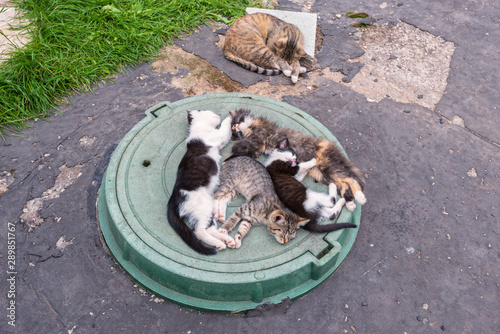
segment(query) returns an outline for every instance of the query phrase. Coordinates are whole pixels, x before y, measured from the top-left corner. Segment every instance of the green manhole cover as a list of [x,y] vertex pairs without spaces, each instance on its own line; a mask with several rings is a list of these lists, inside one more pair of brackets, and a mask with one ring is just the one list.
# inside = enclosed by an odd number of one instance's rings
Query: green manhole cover
[[[252,309],[264,302],[278,303],[287,298],[297,298],[311,290],[331,275],[345,258],[353,243],[358,229],[346,229],[326,234],[313,234],[301,229],[295,239],[284,245],[277,243],[264,226],[253,228],[244,240],[241,248],[222,251],[214,256],[203,256],[190,249],[171,228],[166,218],[166,206],[175,181],[178,164],[185,152],[184,140],[187,134],[186,110],[200,109],[213,111],[225,118],[230,110],[238,108],[248,108],[254,113],[278,122],[282,126],[292,128],[308,134],[333,140],[341,147],[333,135],[315,119],[300,110],[285,103],[261,96],[235,93],[223,93],[198,96],[171,103],[165,102],[148,109],[144,118],[122,140],[112,156],[101,186],[98,207],[101,229],[108,246],[118,262],[140,285],[170,301],[195,309],[222,312],[238,312]],[[359,204],[353,213],[343,209],[338,221],[359,224],[361,213]],[[327,186],[306,179],[306,184],[315,190],[327,192]],[[227,218],[245,201],[238,197],[228,208]],[[223,159],[230,155],[232,141],[222,152]]]

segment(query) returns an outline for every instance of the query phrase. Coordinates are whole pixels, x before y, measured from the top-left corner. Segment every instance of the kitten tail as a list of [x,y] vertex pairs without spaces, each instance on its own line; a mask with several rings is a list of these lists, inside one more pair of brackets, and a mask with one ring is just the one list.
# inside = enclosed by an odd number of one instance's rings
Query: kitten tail
[[232,61],[244,68],[250,71],[265,75],[272,76],[277,75],[281,73],[281,70],[277,69],[267,69],[257,65],[239,57],[228,51],[224,51],[226,52],[224,54],[227,59]]
[[358,227],[354,224],[348,223],[335,223],[323,225],[307,223],[304,227],[304,229],[310,231],[310,232],[321,233],[325,233],[335,231],[346,228],[356,228]]
[[218,252],[216,248],[209,247],[205,245],[195,236],[193,232],[180,217],[178,209],[178,202],[177,197],[179,194],[174,192],[170,198],[168,203],[167,212],[168,220],[171,226],[177,233],[186,244],[199,253],[205,255],[214,255]]

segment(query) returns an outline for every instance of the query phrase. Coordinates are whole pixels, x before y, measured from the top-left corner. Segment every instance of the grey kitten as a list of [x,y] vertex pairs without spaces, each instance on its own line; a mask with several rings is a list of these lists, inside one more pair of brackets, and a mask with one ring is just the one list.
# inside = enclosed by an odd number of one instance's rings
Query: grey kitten
[[219,232],[227,234],[241,221],[240,226],[234,238],[234,243],[227,243],[230,248],[240,248],[242,240],[252,226],[263,224],[267,226],[269,232],[275,237],[278,242],[283,244],[295,238],[297,230],[310,220],[299,217],[286,207],[279,199],[276,193],[271,179],[265,167],[257,161],[249,157],[243,156],[232,156],[224,161],[221,172],[220,185],[214,196],[214,212],[215,218],[223,222],[225,218],[225,214],[228,203],[240,192],[247,200],[220,228]]

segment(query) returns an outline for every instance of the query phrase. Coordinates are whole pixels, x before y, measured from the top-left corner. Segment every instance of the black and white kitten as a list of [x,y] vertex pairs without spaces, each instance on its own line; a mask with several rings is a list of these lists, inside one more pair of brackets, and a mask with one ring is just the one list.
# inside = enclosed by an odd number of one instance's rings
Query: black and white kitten
[[303,228],[312,232],[329,232],[345,228],[355,228],[356,224],[344,223],[335,223],[323,225],[318,224],[318,219],[322,217],[333,220],[341,210],[345,203],[345,199],[341,198],[336,202],[335,197],[309,189],[301,182],[311,168],[315,167],[317,163],[315,158],[308,161],[297,164],[297,157],[294,151],[290,148],[288,139],[284,138],[274,150],[269,155],[265,163],[265,165],[272,179],[276,193],[282,202],[297,215],[311,220]]
[[[221,156],[219,152],[229,141],[231,137],[231,117],[227,117],[222,123],[219,129],[220,117],[211,111],[194,110],[188,112],[189,129],[186,141],[187,151],[179,164],[176,181],[169,201],[167,213],[169,223],[186,244],[199,253],[207,255],[217,254],[217,250],[224,250],[227,243],[233,243],[234,239],[226,234],[219,233],[213,215],[213,194],[219,183],[220,160]],[[214,247],[209,247],[202,242]]]

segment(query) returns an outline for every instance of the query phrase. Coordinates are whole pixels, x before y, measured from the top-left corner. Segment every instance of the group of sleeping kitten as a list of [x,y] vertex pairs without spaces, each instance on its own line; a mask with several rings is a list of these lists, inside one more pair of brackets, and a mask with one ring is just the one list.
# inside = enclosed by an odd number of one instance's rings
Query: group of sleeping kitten
[[[300,227],[313,232],[329,232],[344,228],[355,228],[356,224],[344,223],[333,223],[322,225],[317,222],[321,218],[334,219],[345,205],[351,212],[356,207],[354,200],[361,205],[366,202],[362,189],[364,181],[360,172],[333,142],[305,135],[298,131],[279,127],[276,123],[254,115],[247,109],[232,111],[217,129],[221,118],[210,110],[188,110],[188,136],[186,140],[187,151],[180,162],[174,187],[168,203],[168,222],[186,244],[201,254],[211,255],[227,248],[240,248],[242,240],[252,226],[264,224],[277,241],[283,244],[293,239]],[[329,194],[319,193],[307,188],[300,182],[307,174],[317,181],[328,184]],[[248,201],[226,220],[225,216],[227,205],[239,193]],[[237,140],[232,148],[232,155],[224,161],[221,168],[219,164],[221,158],[220,151],[233,138]],[[261,152],[268,156],[264,166],[255,159]],[[228,233],[240,222],[240,226],[233,239]],[[216,220],[224,223],[218,230]],[[338,190],[341,198],[335,201]]]
[[[329,232],[344,228],[355,228],[355,224],[343,223],[322,225],[317,222],[322,216],[333,220],[345,205],[350,212],[355,209],[354,199],[360,204],[367,202],[362,191],[364,183],[361,173],[333,142],[308,136],[296,131],[279,127],[267,119],[253,115],[247,110],[241,109],[231,112],[218,129],[221,117],[210,111],[195,110],[188,112],[189,132],[186,142],[187,150],[179,165],[176,182],[168,204],[168,220],[172,227],[189,246],[199,253],[210,255],[226,248],[240,248],[242,239],[253,225],[264,224],[279,243],[283,244],[294,238],[299,227],[314,232]],[[298,27],[267,14],[255,13],[240,18],[227,30],[224,46],[224,54],[226,58],[249,70],[267,75],[274,75],[282,73],[296,83],[300,74],[307,70],[298,62],[307,56],[304,47],[304,38]],[[300,181],[307,175],[329,186],[329,194],[319,193],[306,188]],[[227,205],[239,193],[248,200],[229,219],[225,219]],[[232,149],[233,155],[224,161],[221,171],[219,164],[221,157],[219,152],[232,137],[237,140]],[[264,166],[254,159],[261,153],[268,155]],[[240,226],[234,238],[228,234],[240,222]],[[224,223],[218,230],[216,220]],[[337,190],[342,197],[336,202]]]

